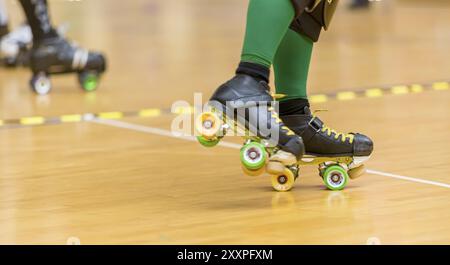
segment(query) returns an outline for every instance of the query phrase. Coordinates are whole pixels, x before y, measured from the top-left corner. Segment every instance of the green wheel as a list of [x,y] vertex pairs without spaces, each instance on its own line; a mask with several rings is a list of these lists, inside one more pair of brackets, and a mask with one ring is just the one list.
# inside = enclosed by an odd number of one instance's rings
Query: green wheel
[[97,89],[99,79],[97,74],[93,73],[85,72],[79,74],[79,82],[83,89],[88,92],[91,92]]
[[338,165],[333,165],[326,168],[323,174],[323,178],[324,182],[328,189],[335,191],[336,190],[341,190],[346,186],[349,177],[347,172],[345,169]]
[[252,142],[250,143],[245,145],[241,148],[240,155],[242,165],[246,168],[250,170],[258,170],[265,166],[267,155],[267,153],[264,146],[261,144],[256,142]]
[[205,147],[213,147],[217,145],[220,141],[220,139],[216,139],[212,140],[205,138],[202,136],[197,136],[197,139],[199,143]]

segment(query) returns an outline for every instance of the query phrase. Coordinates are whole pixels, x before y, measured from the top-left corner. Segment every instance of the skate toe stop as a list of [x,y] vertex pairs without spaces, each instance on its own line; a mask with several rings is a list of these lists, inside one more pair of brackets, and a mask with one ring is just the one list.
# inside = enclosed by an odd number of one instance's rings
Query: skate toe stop
[[368,137],[362,134],[355,134],[354,145],[354,155],[357,156],[370,156],[373,151],[373,141]]

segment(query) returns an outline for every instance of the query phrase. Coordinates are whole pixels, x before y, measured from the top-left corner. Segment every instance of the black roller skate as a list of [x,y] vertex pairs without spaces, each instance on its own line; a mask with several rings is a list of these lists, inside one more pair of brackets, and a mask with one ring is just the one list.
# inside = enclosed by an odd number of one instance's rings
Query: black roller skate
[[236,132],[246,140],[241,150],[241,161],[244,172],[249,175],[259,175],[266,172],[272,175],[272,183],[275,190],[280,191],[287,191],[291,189],[298,175],[297,161],[303,156],[304,148],[301,138],[283,124],[271,105],[274,100],[269,91],[270,89],[266,81],[244,74],[237,74],[235,77],[218,88],[212,97],[210,102],[211,110],[203,113],[197,118],[196,127],[199,134],[198,139],[201,144],[208,147],[216,145],[228,131]]
[[6,67],[29,66],[29,50],[31,49],[32,41],[32,34],[29,25],[23,25],[10,32],[6,35],[0,40],[0,56],[3,62]]
[[309,108],[305,106],[303,115],[294,115],[280,116],[284,123],[298,135],[301,136],[305,145],[305,154],[298,165],[319,165],[319,172],[327,187],[332,190],[340,190],[345,187],[349,179],[355,179],[364,173],[365,169],[363,163],[369,159],[373,149],[373,143],[371,139],[364,135],[357,133],[340,133],[328,127],[317,117],[312,115]]
[[352,10],[361,9],[366,9],[370,8],[370,1],[368,0],[354,0],[349,4],[348,8]]
[[93,52],[80,48],[70,43],[63,38],[58,36],[58,37],[47,39],[33,46],[30,55],[30,66],[33,72],[33,76],[30,82],[32,90],[38,94],[43,95],[48,94],[51,89],[50,75],[56,74],[77,73],[79,82],[82,88],[86,91],[93,91],[97,88],[100,74],[104,72],[106,68],[106,63],[105,58],[101,53]]

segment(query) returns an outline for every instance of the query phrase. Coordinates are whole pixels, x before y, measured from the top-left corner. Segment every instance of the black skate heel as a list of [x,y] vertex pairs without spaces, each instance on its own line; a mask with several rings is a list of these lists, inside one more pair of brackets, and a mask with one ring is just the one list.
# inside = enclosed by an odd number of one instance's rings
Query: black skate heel
[[106,69],[106,62],[105,58],[101,53],[93,52],[77,47],[71,44],[61,37],[57,37],[43,41],[32,48],[30,55],[30,64],[33,74],[32,78],[30,82],[31,88],[34,92],[40,95],[44,95],[49,93],[52,87],[50,79],[50,75],[74,73],[77,73],[79,83],[83,90],[88,92],[96,90],[99,82],[99,77]]
[[255,176],[266,172],[272,175],[272,184],[274,189],[278,191],[287,191],[291,189],[298,175],[297,163],[304,153],[303,140],[287,127],[283,123],[271,105],[274,100],[270,93],[268,84],[264,81],[260,81],[250,76],[238,73],[235,77],[218,88],[212,97],[209,103],[211,110],[203,113],[197,118],[196,129],[199,134],[197,138],[203,146],[210,147],[215,145],[230,131],[237,132],[245,141],[240,153],[242,168],[247,175]]

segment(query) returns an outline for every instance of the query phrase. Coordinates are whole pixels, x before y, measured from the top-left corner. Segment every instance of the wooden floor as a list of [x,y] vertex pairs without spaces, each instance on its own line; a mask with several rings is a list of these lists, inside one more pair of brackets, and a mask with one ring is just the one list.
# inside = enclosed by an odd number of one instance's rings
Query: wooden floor
[[[248,177],[241,172],[237,150],[228,146],[205,149],[194,142],[165,135],[175,115],[165,114],[150,118],[128,117],[115,121],[74,123],[38,126],[0,127],[0,244],[62,244],[78,242],[82,244],[361,244],[371,243],[392,244],[450,244],[450,90],[431,90],[419,93],[389,94],[375,98],[362,97],[346,101],[333,99],[312,105],[316,109],[329,109],[320,116],[332,127],[342,131],[359,131],[369,135],[375,140],[375,152],[367,166],[371,172],[352,182],[343,192],[331,192],[325,189],[314,167],[304,167],[295,188],[289,193],[273,193],[268,176]],[[86,46],[106,51],[109,61],[109,68],[97,93],[85,94],[78,87],[74,76],[55,77],[52,95],[37,98],[28,88],[29,72],[25,69],[0,69],[0,119],[8,120],[31,116],[53,117],[58,115],[139,110],[145,108],[168,108],[177,100],[194,101],[194,92],[203,92],[205,101],[216,86],[231,76],[238,61],[244,28],[247,1],[237,0],[145,0],[122,1],[117,0],[63,1],[49,0],[55,23],[70,23],[69,37]],[[314,52],[310,81],[310,94],[331,94],[352,89],[449,81],[450,65],[450,5],[445,1],[390,1],[376,2],[371,11],[350,12],[341,4],[330,31],[323,35]],[[23,19],[16,1],[7,1],[15,25]]]

